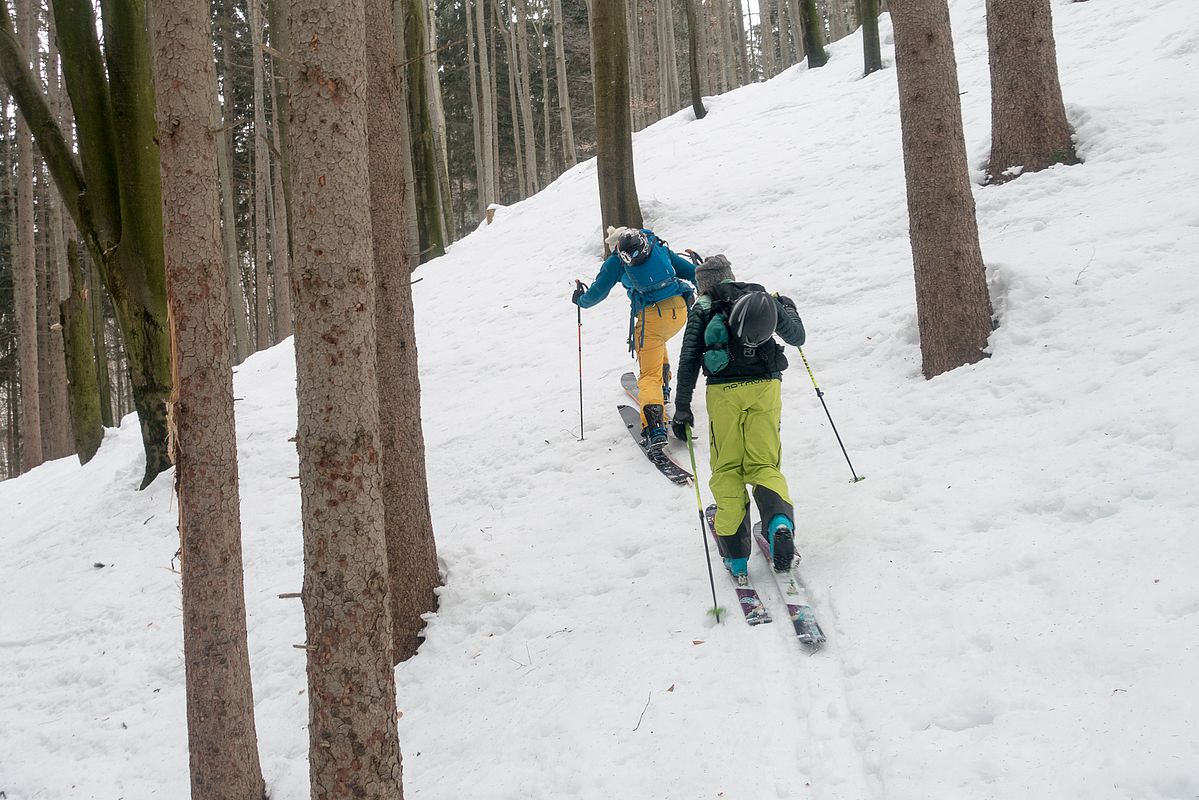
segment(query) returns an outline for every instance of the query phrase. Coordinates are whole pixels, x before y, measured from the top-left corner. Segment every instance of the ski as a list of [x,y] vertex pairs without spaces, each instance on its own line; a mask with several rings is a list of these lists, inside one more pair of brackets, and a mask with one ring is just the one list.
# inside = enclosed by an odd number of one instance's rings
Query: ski
[[770,545],[762,530],[762,524],[758,521],[753,528],[753,537],[767,561],[770,572],[786,605],[788,613],[800,642],[816,649],[825,642],[826,638],[808,601],[806,590],[794,567],[784,572],[774,571]]
[[[742,612],[747,623],[751,626],[771,622],[772,620],[768,610],[762,602],[755,588],[751,585],[747,576],[733,576],[721,563],[720,568],[730,579],[734,586]],[[717,508],[714,504],[708,506],[705,512],[705,518],[709,532],[714,541],[718,541],[714,521]]]
[[693,477],[691,473],[676,462],[664,450],[650,450],[645,447],[641,435],[641,419],[639,409],[626,405],[617,405],[618,411],[626,428],[648,460],[669,480],[678,485],[686,485]]

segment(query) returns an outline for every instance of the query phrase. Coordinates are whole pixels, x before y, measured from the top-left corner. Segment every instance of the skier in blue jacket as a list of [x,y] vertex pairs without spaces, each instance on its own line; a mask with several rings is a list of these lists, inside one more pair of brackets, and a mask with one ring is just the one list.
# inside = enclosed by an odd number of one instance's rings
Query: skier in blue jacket
[[694,297],[695,267],[690,261],[673,252],[650,229],[609,229],[608,245],[613,248],[590,287],[586,289],[578,281],[571,300],[582,308],[589,308],[604,300],[618,281],[623,285],[631,303],[629,347],[639,360],[638,390],[642,417],[642,434],[649,449],[662,449],[667,441],[664,405],[669,396],[670,366],[666,343],[686,324],[688,301]]

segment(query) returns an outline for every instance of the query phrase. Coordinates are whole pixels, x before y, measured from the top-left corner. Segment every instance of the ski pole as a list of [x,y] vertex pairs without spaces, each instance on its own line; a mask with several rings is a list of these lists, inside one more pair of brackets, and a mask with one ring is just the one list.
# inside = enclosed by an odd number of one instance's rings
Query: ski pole
[[711,562],[703,506],[698,481],[698,474],[691,430],[691,425],[686,426],[688,448],[689,452],[696,495],[701,534],[703,540],[713,602],[713,607],[712,611],[719,625],[720,619],[720,609],[717,602],[714,585],[714,579]]
[[853,483],[861,481],[864,477],[858,477],[853,467],[845,447],[833,421],[824,399],[824,394],[818,385],[807,359],[803,352],[802,348],[798,348],[800,354],[808,374],[812,382],[818,397],[825,411],[838,442],[850,468],[853,476]]
[[703,257],[692,249],[688,248],[684,251],[695,266],[702,264]]
[[[579,384],[580,435],[580,441],[584,440],[583,419],[583,368],[581,334],[582,325],[581,318],[581,306],[576,304],[578,328]],[[581,282],[576,279],[576,286],[577,290],[586,290]]]

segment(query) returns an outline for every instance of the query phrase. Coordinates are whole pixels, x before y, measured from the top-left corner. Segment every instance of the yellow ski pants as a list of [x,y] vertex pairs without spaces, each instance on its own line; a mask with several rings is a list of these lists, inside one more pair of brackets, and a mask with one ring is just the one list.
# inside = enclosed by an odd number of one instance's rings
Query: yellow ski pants
[[717,506],[715,529],[720,536],[734,536],[742,524],[749,500],[745,485],[766,487],[776,493],[784,503],[791,503],[785,478],[780,470],[781,452],[780,421],[782,404],[780,379],[767,379],[747,382],[706,385],[706,401],[709,420],[711,477],[709,485]]
[[[654,404],[662,405],[664,401],[662,388],[664,381],[669,379],[669,358],[666,343],[681,330],[687,321],[687,308],[684,298],[677,295],[648,306],[637,316],[633,333],[633,344],[639,363],[638,397],[641,407]],[[642,425],[645,426],[645,418],[642,412]]]

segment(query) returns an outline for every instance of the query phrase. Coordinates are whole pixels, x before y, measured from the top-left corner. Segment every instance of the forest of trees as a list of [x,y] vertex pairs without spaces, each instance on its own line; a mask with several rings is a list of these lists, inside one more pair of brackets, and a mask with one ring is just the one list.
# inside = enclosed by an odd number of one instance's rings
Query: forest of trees
[[[947,0],[381,0],[0,0],[0,103],[0,478],[12,477],[57,457],[92,458],[107,428],[136,411],[147,458],[142,488],[174,464],[179,519],[193,796],[261,799],[242,583],[231,367],[295,334],[301,503],[303,509],[312,796],[400,797],[401,782],[392,667],[415,653],[423,614],[434,608],[438,573],[425,470],[410,273],[503,205],[531,196],[580,161],[595,156],[604,224],[640,222],[631,133],[690,106],[702,120],[702,98],[772,77],[803,60],[813,69],[829,61],[825,46],[863,28],[862,75],[882,69],[877,15],[891,12],[924,375],[929,378],[982,358],[995,322],[986,284],[964,142]],[[1049,0],[986,2],[994,98],[990,184],[1075,159],[1058,80]]]

